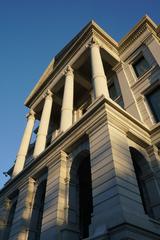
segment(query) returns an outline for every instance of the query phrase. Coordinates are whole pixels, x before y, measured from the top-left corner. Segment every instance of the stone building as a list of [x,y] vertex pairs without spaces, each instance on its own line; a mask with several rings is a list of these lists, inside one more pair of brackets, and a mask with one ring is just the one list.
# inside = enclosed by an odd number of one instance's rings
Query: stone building
[[126,240],[147,240],[160,239],[160,156],[159,152],[160,144],[160,28],[146,15],[134,27],[119,43],[113,39],[93,21],[89,22],[75,38],[68,43],[50,64],[24,103],[29,109],[26,126],[14,166],[7,173],[11,178],[0,191],[0,240],[68,240],[91,239]]

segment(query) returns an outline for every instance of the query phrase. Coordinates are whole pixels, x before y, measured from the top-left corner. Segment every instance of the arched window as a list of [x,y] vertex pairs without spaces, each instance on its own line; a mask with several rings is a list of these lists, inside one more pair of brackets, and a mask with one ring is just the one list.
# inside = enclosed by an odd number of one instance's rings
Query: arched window
[[4,239],[7,240],[9,239],[10,235],[13,222],[16,209],[18,198],[18,194],[19,192],[17,191],[15,192],[8,198],[10,201],[10,208],[7,220],[7,227],[5,232],[4,233]]
[[89,237],[89,226],[91,223],[91,215],[93,211],[92,187],[91,173],[90,158],[88,151],[79,154],[74,160],[71,168],[70,175],[69,196],[69,208],[68,221],[69,223],[77,225],[79,233],[79,239],[81,239]]
[[35,195],[33,207],[31,219],[30,225],[30,229],[28,237],[28,240],[40,240],[41,230],[42,225],[42,221],[44,205],[46,189],[46,182],[47,182],[46,178],[41,180],[39,180],[38,183],[37,189]]
[[145,213],[149,215],[151,217],[153,217],[153,213],[152,211],[150,198],[149,189],[147,185],[147,183],[146,178],[148,174],[151,174],[151,170],[147,161],[145,158],[139,151],[132,147],[130,147],[131,158],[132,158],[134,168],[137,181],[141,197],[141,198],[143,205]]

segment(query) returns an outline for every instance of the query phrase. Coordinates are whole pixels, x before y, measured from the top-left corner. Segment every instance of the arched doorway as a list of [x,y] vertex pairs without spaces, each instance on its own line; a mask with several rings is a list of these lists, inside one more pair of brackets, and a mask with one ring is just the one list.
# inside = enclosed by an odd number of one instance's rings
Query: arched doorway
[[79,239],[81,239],[89,237],[89,226],[91,223],[91,215],[93,211],[92,187],[91,168],[89,151],[83,151],[74,159],[71,167],[70,174],[69,195],[69,223],[74,223],[78,228],[79,235]]

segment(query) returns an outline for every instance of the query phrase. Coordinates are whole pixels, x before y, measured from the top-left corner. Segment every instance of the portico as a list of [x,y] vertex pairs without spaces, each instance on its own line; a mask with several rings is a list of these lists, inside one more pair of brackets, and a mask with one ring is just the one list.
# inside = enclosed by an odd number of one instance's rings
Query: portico
[[[96,99],[103,95],[107,98],[109,97],[109,90],[107,84],[107,79],[105,71],[107,71],[106,67],[107,63],[103,62],[101,55],[101,46],[98,40],[93,36],[88,43],[85,51],[80,58],[71,65],[64,66],[63,74],[58,83],[53,88],[49,87],[43,95],[43,99],[34,109],[34,115],[32,110],[30,111],[27,124],[22,140],[15,164],[13,173],[13,177],[23,170],[24,165],[34,127],[35,116],[39,119],[39,125],[34,147],[33,156],[34,159],[45,150],[47,142],[49,130],[52,135],[51,139],[59,134],[64,132],[87,111],[87,107]],[[53,110],[55,104],[58,104],[59,108],[58,113]],[[55,123],[56,115],[60,116],[58,118],[59,122]],[[52,132],[50,130],[52,127]],[[56,127],[59,126],[59,129]]]

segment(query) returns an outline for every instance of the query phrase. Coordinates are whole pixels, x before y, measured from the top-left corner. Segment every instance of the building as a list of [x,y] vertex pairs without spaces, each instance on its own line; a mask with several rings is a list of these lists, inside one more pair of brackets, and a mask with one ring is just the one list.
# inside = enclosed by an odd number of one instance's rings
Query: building
[[[113,39],[93,21],[89,22],[82,30],[52,61],[24,103],[29,109],[26,126],[14,166],[8,172],[10,179],[0,191],[0,240],[50,240],[57,239],[68,240],[91,239],[126,240],[160,240],[160,156],[159,152],[160,144],[160,28],[146,15],[119,43]],[[31,141],[32,132],[35,136],[35,142]],[[35,128],[35,119],[38,124]]]

